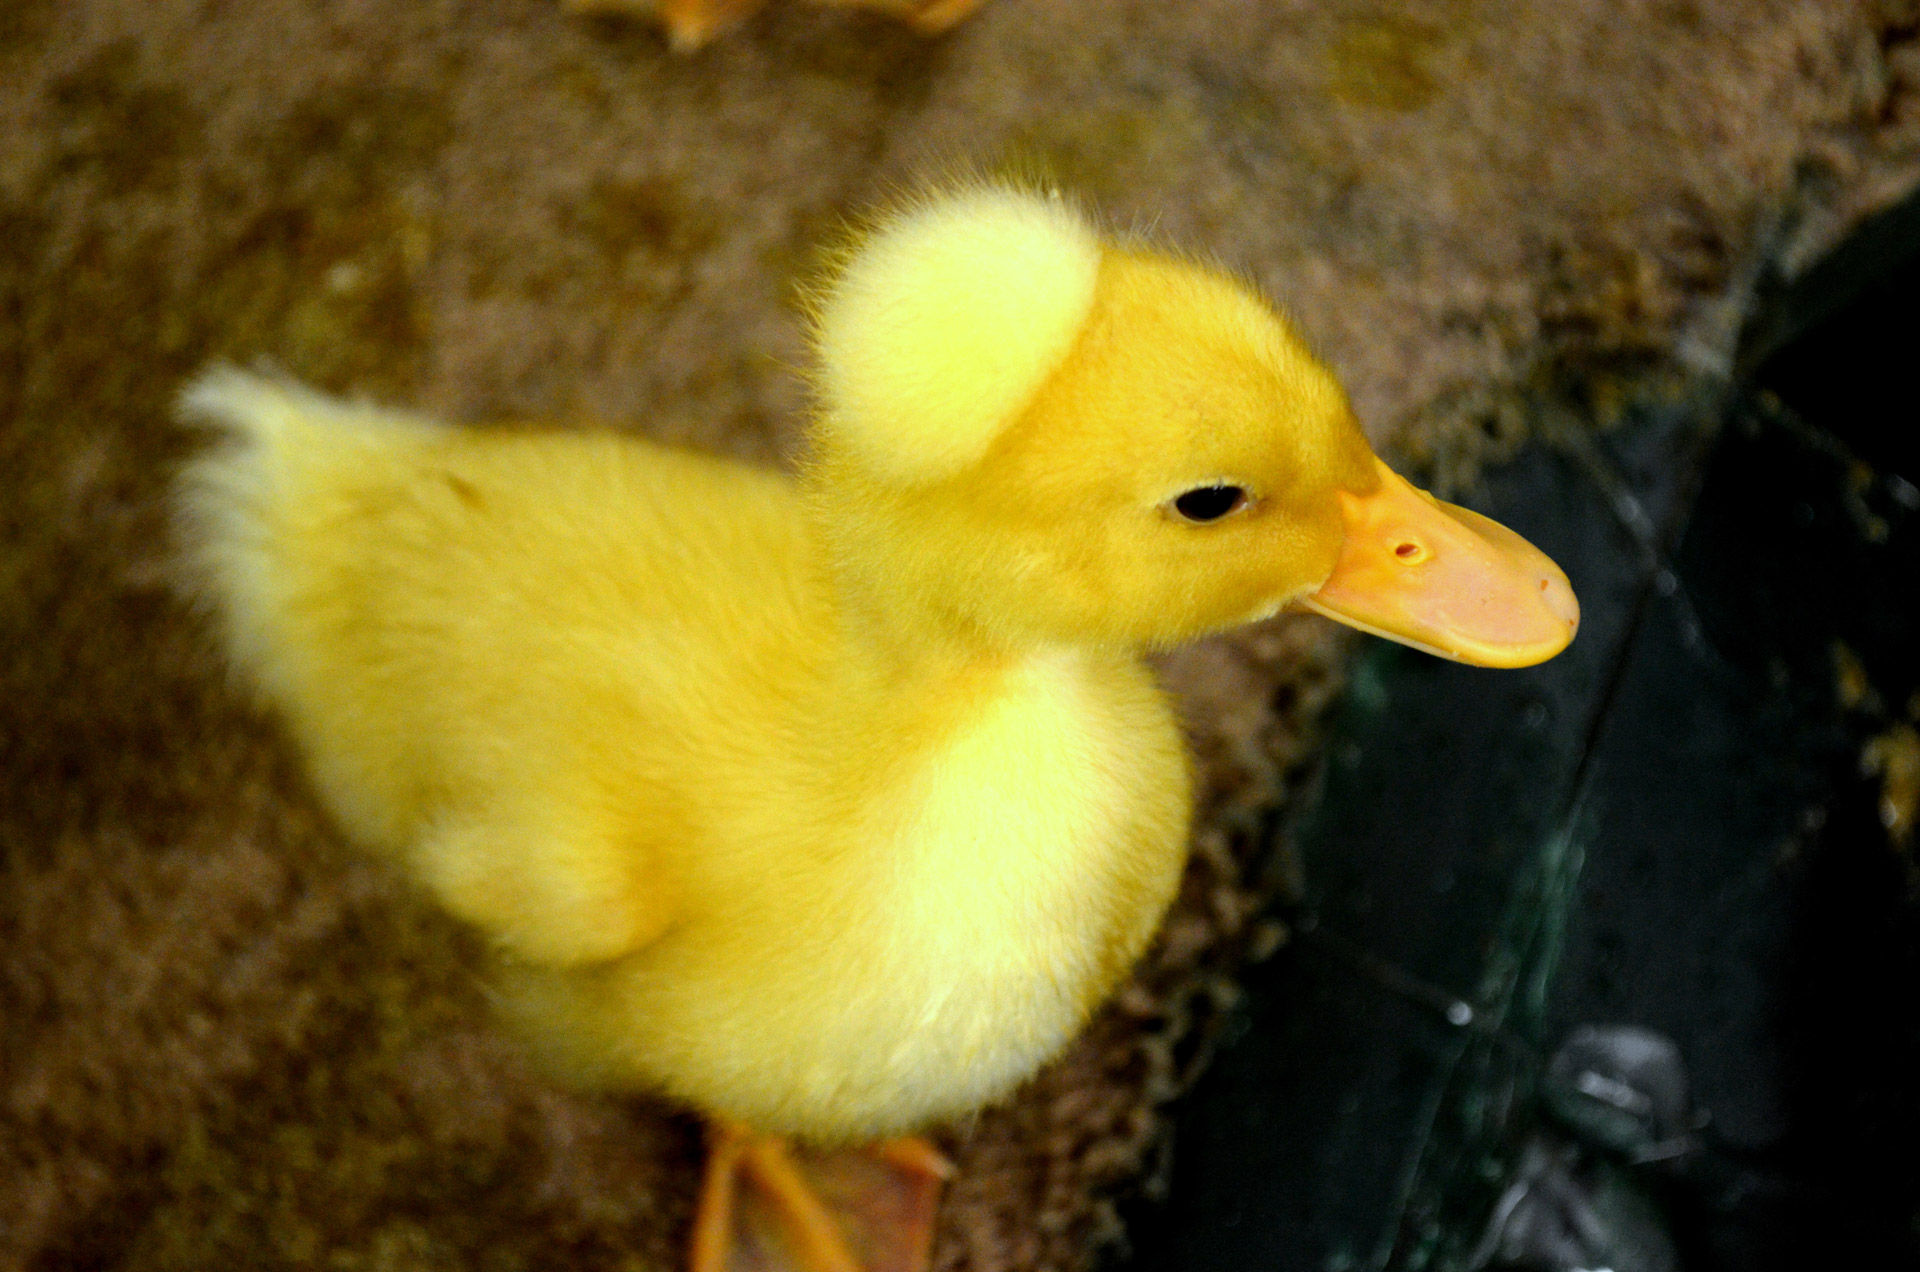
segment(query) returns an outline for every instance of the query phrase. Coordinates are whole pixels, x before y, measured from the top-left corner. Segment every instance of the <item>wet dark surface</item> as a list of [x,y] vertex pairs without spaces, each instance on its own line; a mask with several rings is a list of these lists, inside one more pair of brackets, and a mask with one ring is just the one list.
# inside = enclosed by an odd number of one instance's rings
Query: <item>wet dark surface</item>
[[[1132,1212],[1135,1269],[1465,1268],[1576,1265],[1488,1227],[1564,1163],[1560,1187],[1603,1233],[1586,1247],[1618,1268],[1755,1269],[1818,1266],[1920,1266],[1920,893],[1912,846],[1881,824],[1888,756],[1912,739],[1920,698],[1920,405],[1902,382],[1920,347],[1920,202],[1875,223],[1804,284],[1774,296],[1750,333],[1741,383],[1651,410],[1599,442],[1540,449],[1490,477],[1474,504],[1526,534],[1564,565],[1583,602],[1583,632],[1561,659],[1520,673],[1467,669],[1378,643],[1357,669],[1315,806],[1293,831],[1309,880],[1293,943],[1251,977],[1226,1047],[1180,1116],[1170,1199]],[[1683,1144],[1637,1150],[1597,1144],[1538,1098],[1548,1055],[1581,1024],[1640,1025],[1676,1042],[1698,1115]]]

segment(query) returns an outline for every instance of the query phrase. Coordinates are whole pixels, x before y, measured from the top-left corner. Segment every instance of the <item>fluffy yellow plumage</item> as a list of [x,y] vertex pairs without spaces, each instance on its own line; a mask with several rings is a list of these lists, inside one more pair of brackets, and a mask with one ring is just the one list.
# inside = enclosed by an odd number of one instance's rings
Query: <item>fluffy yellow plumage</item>
[[534,1042],[565,1067],[610,1082],[645,1082],[760,1127],[845,1140],[977,1108],[1056,1051],[1145,942],[1175,882],[1185,826],[1185,783],[1176,731],[1146,675],[1121,656],[1057,649],[968,657],[931,629],[907,638],[838,614],[796,490],[776,476],[616,437],[482,434],[397,419],[228,372],[203,380],[188,401],[195,412],[246,428],[246,445],[204,459],[189,478],[208,567],[225,602],[230,646],[291,724],[326,799],[352,837],[398,856],[454,914],[481,925],[521,959],[509,982]]
[[1064,202],[985,186],[929,202],[897,217],[850,259],[820,303],[815,326],[820,397],[836,441],[884,478],[906,486],[953,475],[977,462],[1067,356],[1093,307],[1102,253],[1097,236]]
[[[817,328],[822,408],[799,480],[612,435],[525,434],[446,428],[228,370],[209,374],[185,398],[186,412],[226,434],[182,480],[188,535],[235,660],[291,727],[323,796],[351,837],[386,853],[507,950],[503,995],[531,1043],[565,1073],[607,1085],[647,1085],[751,1126],[833,1141],[896,1133],[974,1109],[1004,1093],[1062,1047],[1144,947],[1177,885],[1188,831],[1188,779],[1176,723],[1136,653],[1267,615],[1324,587],[1353,551],[1354,507],[1384,508],[1404,487],[1375,461],[1336,383],[1265,304],[1237,283],[1173,259],[1104,242],[1058,199],[974,187],[924,202],[883,222],[822,295]],[[1519,605],[1560,596],[1534,556],[1517,558]],[[1447,512],[1423,496],[1392,505],[1390,535]],[[1198,516],[1183,495],[1207,491],[1227,511]],[[1353,612],[1375,630],[1425,622]]]

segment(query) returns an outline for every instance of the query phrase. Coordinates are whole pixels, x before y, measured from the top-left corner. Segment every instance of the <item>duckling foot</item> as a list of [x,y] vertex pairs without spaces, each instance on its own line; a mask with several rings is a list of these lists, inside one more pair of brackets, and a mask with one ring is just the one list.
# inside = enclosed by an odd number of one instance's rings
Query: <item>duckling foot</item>
[[[894,1140],[862,1150],[822,1152],[795,1149],[779,1138],[754,1135],[733,1124],[712,1124],[708,1160],[692,1237],[691,1272],[921,1272],[926,1266],[939,1191],[953,1170],[940,1153],[924,1140]],[[743,1174],[754,1187],[743,1189],[737,1183]]]

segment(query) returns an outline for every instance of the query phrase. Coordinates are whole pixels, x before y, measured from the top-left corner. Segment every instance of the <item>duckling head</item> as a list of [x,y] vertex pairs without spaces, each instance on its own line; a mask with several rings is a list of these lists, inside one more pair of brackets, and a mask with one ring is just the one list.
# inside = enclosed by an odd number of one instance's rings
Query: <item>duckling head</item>
[[1002,641],[1156,648],[1300,606],[1449,658],[1492,666],[1524,666],[1553,656],[1572,639],[1579,612],[1565,574],[1516,533],[1413,488],[1375,457],[1338,382],[1278,313],[1239,281],[1181,259],[1107,241],[1057,196],[974,186],[900,210],[859,245],[819,299],[816,328],[819,404],[806,485],[842,584],[859,602],[912,620],[957,623]]

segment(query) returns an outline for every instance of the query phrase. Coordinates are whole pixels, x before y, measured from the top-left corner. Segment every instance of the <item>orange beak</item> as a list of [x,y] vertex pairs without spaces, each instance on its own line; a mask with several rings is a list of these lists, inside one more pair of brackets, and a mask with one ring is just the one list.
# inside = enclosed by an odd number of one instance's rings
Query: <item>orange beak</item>
[[1530,666],[1551,659],[1570,643],[1578,627],[1578,604],[1566,575],[1551,559],[1513,531],[1470,510],[1444,503],[1411,485],[1376,459],[1381,486],[1365,497],[1339,491],[1345,534],[1338,559],[1329,580],[1300,603],[1338,622],[1447,658],[1480,666],[1506,668]]

